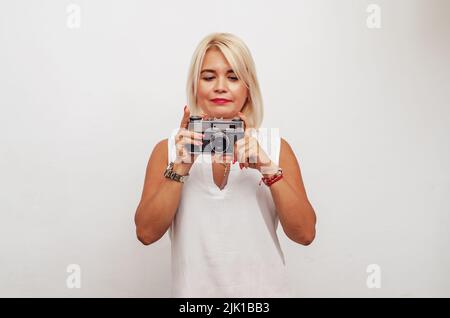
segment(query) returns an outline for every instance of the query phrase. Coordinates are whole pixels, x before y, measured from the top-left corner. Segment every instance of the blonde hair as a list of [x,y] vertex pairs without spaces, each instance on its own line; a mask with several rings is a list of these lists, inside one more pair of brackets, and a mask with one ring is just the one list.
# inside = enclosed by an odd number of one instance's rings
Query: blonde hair
[[249,49],[241,39],[230,33],[212,33],[204,38],[199,44],[193,54],[188,74],[187,85],[187,92],[188,104],[192,115],[199,115],[201,111],[200,107],[196,104],[197,88],[204,57],[208,49],[215,47],[219,49],[225,57],[239,79],[243,81],[248,90],[248,98],[240,111],[248,118],[250,124],[255,128],[259,128],[263,119],[263,104],[259,84],[257,78],[255,65]]

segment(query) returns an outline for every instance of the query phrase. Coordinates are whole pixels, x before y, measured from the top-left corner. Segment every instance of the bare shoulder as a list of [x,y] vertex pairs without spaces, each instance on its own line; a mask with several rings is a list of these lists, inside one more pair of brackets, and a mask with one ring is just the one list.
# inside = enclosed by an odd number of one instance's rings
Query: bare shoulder
[[294,152],[292,148],[288,142],[283,138],[279,138],[281,139],[280,146],[280,166],[282,161],[285,164],[291,165],[293,164],[298,166],[298,162]]
[[299,163],[294,151],[288,142],[283,138],[281,137],[279,166],[283,169],[283,177],[294,187],[301,193],[306,197],[306,193],[305,188],[303,183],[301,171]]
[[164,161],[164,163],[166,163],[168,158],[168,140],[167,138],[158,142],[155,146],[152,152],[150,159],[151,160],[153,155],[159,159]]

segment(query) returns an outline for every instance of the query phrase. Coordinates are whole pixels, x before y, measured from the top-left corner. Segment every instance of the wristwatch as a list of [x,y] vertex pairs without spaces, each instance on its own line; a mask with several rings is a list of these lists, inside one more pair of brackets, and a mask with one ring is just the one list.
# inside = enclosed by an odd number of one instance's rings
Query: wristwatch
[[170,162],[167,167],[164,173],[164,176],[169,179],[182,183],[184,183],[189,175],[190,174],[185,175],[181,175],[173,171],[174,162]]

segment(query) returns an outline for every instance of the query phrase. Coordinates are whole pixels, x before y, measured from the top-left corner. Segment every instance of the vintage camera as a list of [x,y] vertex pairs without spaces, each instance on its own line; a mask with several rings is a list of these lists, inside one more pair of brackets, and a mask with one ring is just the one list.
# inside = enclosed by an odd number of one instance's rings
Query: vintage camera
[[236,141],[244,137],[244,122],[240,119],[227,120],[214,118],[215,119],[203,119],[199,116],[190,116],[188,127],[188,130],[204,134],[202,145],[186,144],[189,153],[193,154],[208,153],[214,154],[233,155],[234,145]]

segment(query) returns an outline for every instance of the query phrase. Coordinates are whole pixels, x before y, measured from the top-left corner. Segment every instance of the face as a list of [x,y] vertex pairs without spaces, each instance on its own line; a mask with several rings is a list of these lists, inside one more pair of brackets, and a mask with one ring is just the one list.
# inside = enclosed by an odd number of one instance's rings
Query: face
[[238,79],[236,74],[234,73],[225,57],[219,49],[215,48],[211,48],[206,52],[201,70],[200,78],[198,83],[197,98],[197,104],[209,117],[213,117],[229,119],[236,117],[238,112],[242,109],[247,98],[248,90],[242,80]]

